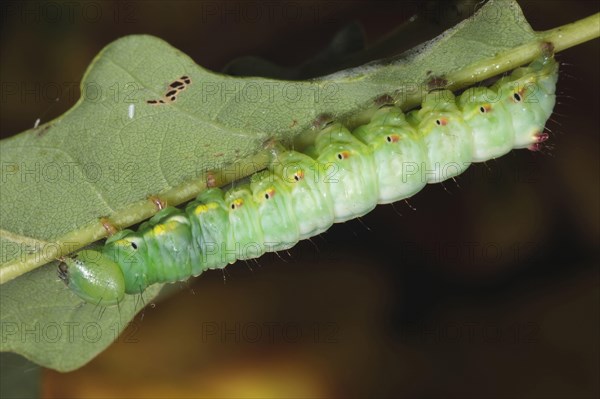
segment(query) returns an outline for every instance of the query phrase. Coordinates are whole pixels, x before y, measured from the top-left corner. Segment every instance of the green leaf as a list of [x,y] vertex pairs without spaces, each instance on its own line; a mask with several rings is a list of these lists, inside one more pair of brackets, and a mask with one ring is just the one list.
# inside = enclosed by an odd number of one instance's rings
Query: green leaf
[[[267,141],[310,143],[310,126],[322,112],[353,125],[374,109],[373,100],[384,94],[391,94],[407,107],[415,104],[424,92],[405,92],[424,85],[431,76],[447,76],[452,88],[467,85],[526,62],[538,55],[538,39],[513,1],[498,0],[487,3],[476,15],[432,41],[399,59],[367,65],[309,81],[291,82],[257,78],[235,78],[213,73],[198,66],[188,57],[158,38],[142,35],[128,36],[107,45],[93,61],[81,82],[82,97],[72,109],[55,120],[0,142],[2,189],[0,199],[0,320],[2,331],[1,351],[14,351],[39,364],[62,371],[72,370],[86,363],[109,344],[139,310],[159,292],[159,284],[145,291],[143,300],[138,296],[129,296],[120,307],[100,308],[81,302],[57,279],[55,259],[101,239],[106,233],[99,217],[108,217],[119,229],[134,224],[155,214],[157,206],[146,198],[156,194],[173,206],[189,200],[203,190],[210,175],[220,184],[248,175],[264,167],[268,159],[264,146]],[[170,84],[186,75],[191,81],[172,103],[164,97]],[[528,51],[500,64],[494,57],[528,45]],[[162,99],[166,104],[148,104]],[[487,66],[487,72],[480,72],[481,65]]]
[[61,371],[68,371],[77,369],[97,355],[115,340],[135,315],[159,293],[160,285],[152,286],[145,291],[143,297],[128,295],[120,306],[103,308],[84,303],[72,294],[57,277],[55,267],[44,267],[35,270],[19,278],[0,286],[0,323],[2,352],[9,351],[18,353],[35,363]]

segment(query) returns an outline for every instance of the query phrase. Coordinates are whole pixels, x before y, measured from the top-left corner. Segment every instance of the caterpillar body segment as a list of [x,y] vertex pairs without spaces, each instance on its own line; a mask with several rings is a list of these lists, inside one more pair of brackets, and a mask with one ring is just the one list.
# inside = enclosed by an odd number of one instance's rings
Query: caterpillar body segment
[[306,239],[319,234],[330,228],[334,222],[334,207],[329,188],[329,182],[335,179],[335,165],[321,167],[316,160],[305,154],[293,151],[286,151],[277,155],[274,164],[269,168],[275,176],[279,176],[290,188],[290,202],[298,223],[299,239]]
[[376,169],[378,188],[378,197],[377,202],[381,204],[392,203],[412,196],[422,189],[427,183],[421,177],[421,167],[427,163],[427,149],[416,128],[408,122],[405,116],[398,107],[383,107],[376,112],[369,124],[358,127],[354,132],[355,136],[368,145],[372,154]]
[[226,191],[214,187],[202,193],[182,210],[170,207],[161,210],[137,230],[123,230],[108,238],[104,246],[82,251],[60,264],[59,274],[73,292],[87,302],[102,305],[113,305],[122,300],[124,294],[139,294],[151,284],[181,281],[210,269],[219,269],[238,260],[257,258],[266,252],[285,250],[295,245],[298,241],[322,233],[335,223],[362,216],[379,204],[392,203],[412,196],[429,183],[441,182],[462,173],[472,162],[481,162],[501,156],[514,148],[535,149],[547,136],[542,130],[554,107],[558,66],[552,57],[545,57],[515,71],[489,88],[479,87],[468,89],[457,98],[448,90],[433,91],[425,97],[422,107],[406,115],[396,106],[385,106],[376,111],[369,123],[351,131],[337,122],[323,127],[316,136],[314,146],[303,153],[273,147],[269,169],[253,174],[249,184],[237,185]]
[[277,175],[269,171],[264,171],[256,174],[252,177],[251,186],[254,201],[257,205],[258,211],[258,219],[261,225],[266,250],[270,252],[285,250],[290,248],[296,244],[300,239],[300,227],[297,214],[294,210],[291,186],[287,184]]
[[465,122],[469,125],[473,139],[473,149],[472,158],[473,162],[481,162],[504,155],[513,149],[515,141],[515,137],[510,114],[508,110],[503,104],[499,102],[499,97],[497,93],[485,87],[468,88],[458,99],[459,107],[461,108]]
[[[194,245],[192,238],[191,221],[180,209],[168,207],[158,213],[147,222],[142,224],[137,232],[130,230],[124,230],[109,238],[102,250],[102,254],[121,266],[125,281],[126,293],[133,294],[142,292],[147,286],[159,282],[182,280],[192,275],[197,275],[202,272],[200,260],[200,248]],[[173,264],[178,264],[174,269]]]
[[252,193],[249,187],[245,185],[230,190],[225,193],[225,201],[229,208],[229,223],[227,227],[221,226],[229,230],[229,234],[226,243],[225,251],[233,251],[232,255],[237,259],[242,260],[250,259],[259,257],[265,253],[264,244],[264,236],[257,207],[252,198]]
[[411,112],[409,116],[412,123],[416,125],[427,151],[427,158],[424,171],[428,183],[438,183],[450,178],[457,176],[466,170],[472,161],[473,147],[473,138],[470,127],[463,118],[462,113],[456,105],[454,94],[448,90],[440,90],[427,94],[420,110]]
[[506,107],[511,117],[515,140],[513,148],[529,148],[533,150],[537,149],[537,144],[547,138],[543,133],[544,126],[551,114],[555,104],[555,92],[558,75],[558,65],[553,57],[543,57],[532,62],[529,66],[517,68],[511,75],[500,79],[492,88],[500,97],[499,103]]
[[206,269],[214,269],[221,268],[228,264],[235,262],[236,259],[233,253],[221,253],[217,247],[217,243],[226,243],[230,236],[229,228],[223,228],[223,226],[229,226],[229,210],[224,198],[222,190],[215,188],[207,190],[199,195],[196,199],[188,204],[185,211],[190,221],[193,240],[192,244],[202,252],[202,261],[201,268]]
[[329,187],[330,200],[333,200],[334,222],[338,223],[362,216],[374,209],[377,204],[378,196],[378,183],[375,164],[371,149],[364,143],[350,133],[345,127],[338,123],[334,123],[321,131],[315,139],[315,147],[318,155],[316,160],[323,172],[320,177],[326,179],[324,183]]

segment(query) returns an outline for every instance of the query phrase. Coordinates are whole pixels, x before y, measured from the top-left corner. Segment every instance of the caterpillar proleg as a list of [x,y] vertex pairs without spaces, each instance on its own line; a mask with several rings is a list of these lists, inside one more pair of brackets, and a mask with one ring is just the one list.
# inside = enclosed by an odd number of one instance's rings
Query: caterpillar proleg
[[324,232],[333,224],[361,216],[369,212],[378,204],[392,203],[414,195],[429,183],[437,183],[459,175],[473,162],[481,162],[501,156],[516,148],[536,149],[547,137],[543,129],[554,108],[558,66],[553,57],[544,56],[525,67],[518,68],[489,88],[477,87],[466,90],[457,98],[448,90],[433,91],[426,96],[421,107],[405,115],[397,106],[382,106],[368,123],[351,131],[339,123],[328,124],[317,134],[314,145],[303,153],[276,147],[272,151],[272,159],[268,169],[252,176],[249,184],[238,185],[225,192],[219,188],[212,188],[202,193],[183,210],[168,206],[139,227],[138,231],[124,230],[112,235],[101,248],[84,250],[60,263],[59,274],[73,292],[87,302],[103,305],[116,305],[126,294],[138,294],[151,284],[180,281],[208,270],[221,268],[238,260],[257,258],[266,252],[288,249],[299,241]]

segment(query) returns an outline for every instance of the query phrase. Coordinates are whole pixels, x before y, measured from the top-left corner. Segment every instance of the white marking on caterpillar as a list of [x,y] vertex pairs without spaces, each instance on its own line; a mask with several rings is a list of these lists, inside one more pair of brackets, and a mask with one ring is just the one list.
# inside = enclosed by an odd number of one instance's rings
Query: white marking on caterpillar
[[133,104],[129,104],[128,109],[128,115],[129,119],[133,119],[135,111],[135,104],[131,103]]

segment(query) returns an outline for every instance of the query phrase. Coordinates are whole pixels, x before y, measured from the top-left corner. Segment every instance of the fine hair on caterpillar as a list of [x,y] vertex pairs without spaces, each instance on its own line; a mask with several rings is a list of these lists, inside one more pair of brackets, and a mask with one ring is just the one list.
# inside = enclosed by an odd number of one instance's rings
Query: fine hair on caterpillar
[[383,101],[368,123],[350,132],[344,125],[321,116],[314,124],[316,135],[314,144],[300,152],[286,149],[277,145],[271,146],[271,161],[266,170],[254,174],[244,183],[233,185],[230,189],[209,188],[183,209],[167,207],[139,226],[137,231],[127,229],[110,236],[103,246],[81,251],[74,256],[65,258],[59,267],[59,274],[73,292],[87,302],[105,306],[118,304],[125,294],[139,294],[152,284],[181,281],[210,269],[221,269],[235,261],[257,258],[265,253],[289,249],[301,240],[320,234],[332,225],[365,215],[379,204],[393,203],[410,197],[429,184],[442,182],[463,173],[472,162],[482,162],[504,155],[513,149],[524,148],[537,151],[548,136],[543,129],[554,108],[558,66],[553,57],[544,56],[500,79],[490,87],[471,87],[458,96],[448,90],[437,89],[427,94],[420,107],[405,114],[400,108]]

